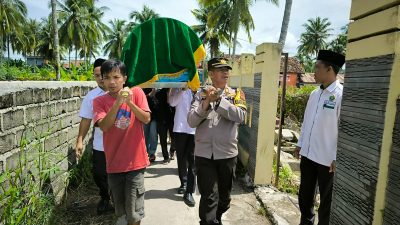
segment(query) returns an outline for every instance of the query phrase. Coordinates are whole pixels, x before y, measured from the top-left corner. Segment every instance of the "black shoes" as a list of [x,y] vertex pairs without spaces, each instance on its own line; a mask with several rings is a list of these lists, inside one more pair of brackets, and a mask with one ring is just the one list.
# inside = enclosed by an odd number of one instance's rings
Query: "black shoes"
[[156,158],[157,157],[153,154],[152,153],[149,157],[149,161],[152,162],[154,162]]
[[185,193],[183,197],[184,199],[185,204],[191,207],[194,207],[195,205],[195,201],[192,195],[192,193]]
[[168,158],[169,159],[164,159],[163,162],[164,165],[168,164],[169,162],[170,164],[170,159]]
[[186,191],[186,185],[181,185],[178,189],[178,194],[184,194]]
[[170,160],[174,160],[174,157],[175,153],[171,151],[170,152]]
[[97,214],[100,215],[112,210],[114,210],[110,203],[110,201],[105,199],[101,199],[98,204],[97,207]]

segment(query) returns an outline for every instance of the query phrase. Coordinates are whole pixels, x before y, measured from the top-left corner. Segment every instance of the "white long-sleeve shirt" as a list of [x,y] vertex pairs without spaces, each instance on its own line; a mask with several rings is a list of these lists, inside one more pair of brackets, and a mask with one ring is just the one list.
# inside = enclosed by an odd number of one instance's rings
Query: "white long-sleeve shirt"
[[333,160],[336,160],[339,118],[342,98],[343,86],[337,81],[324,89],[318,88],[312,92],[308,101],[305,112],[299,140],[297,145],[301,147],[300,154],[305,157],[321,165],[330,166]]
[[172,89],[169,95],[168,101],[170,105],[170,106],[175,107],[175,111],[174,122],[173,132],[191,134],[195,134],[195,128],[191,128],[188,123],[187,120],[187,116],[189,112],[193,98],[193,95],[190,89],[184,90],[173,88],[175,89]]

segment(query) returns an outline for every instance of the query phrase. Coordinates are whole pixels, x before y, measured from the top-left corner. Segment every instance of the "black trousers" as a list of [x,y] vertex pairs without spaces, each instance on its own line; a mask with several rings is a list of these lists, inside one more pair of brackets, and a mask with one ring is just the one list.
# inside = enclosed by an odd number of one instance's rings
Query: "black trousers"
[[162,149],[162,153],[165,161],[166,160],[169,159],[169,155],[167,147],[167,138],[168,126],[164,123],[161,121],[157,121],[157,132],[159,136],[160,144]]
[[175,154],[176,150],[175,143],[176,142],[175,139],[175,135],[173,131],[173,127],[174,125],[172,122],[169,126],[168,124],[168,132],[170,136],[171,140],[171,142],[170,151],[171,155]]
[[198,184],[198,186],[201,196],[199,208],[200,224],[219,224],[221,220],[222,214],[226,212],[230,208],[231,196],[230,197],[233,181],[235,174],[235,170],[237,161],[237,157],[218,160],[209,159],[196,156],[195,160]]
[[95,182],[100,191],[99,193],[102,199],[108,200],[111,198],[110,197],[107,178],[106,165],[105,153],[102,151],[93,150],[92,165],[92,172],[94,179]]
[[176,151],[177,155],[178,172],[180,181],[182,186],[186,185],[186,193],[193,193],[195,186],[195,176],[196,172],[194,162],[194,135],[185,133],[174,133]]
[[310,160],[306,157],[302,156],[300,164],[301,176],[301,180],[299,194],[299,203],[301,214],[301,220],[300,225],[309,225],[314,224],[314,198],[316,190],[317,184],[318,181],[318,184],[320,195],[320,204],[318,214],[319,225],[329,225],[330,213],[331,202],[332,198],[333,178],[334,173],[329,173],[329,167],[322,165]]
[[174,138],[172,134],[172,131],[173,125],[166,123],[162,121],[158,122],[157,120],[157,132],[159,136],[161,148],[162,148],[162,153],[165,160],[167,160],[169,159],[169,155],[167,143],[168,133],[169,131],[171,138],[171,144],[170,151],[173,152],[175,151],[175,144],[173,140],[172,139]]

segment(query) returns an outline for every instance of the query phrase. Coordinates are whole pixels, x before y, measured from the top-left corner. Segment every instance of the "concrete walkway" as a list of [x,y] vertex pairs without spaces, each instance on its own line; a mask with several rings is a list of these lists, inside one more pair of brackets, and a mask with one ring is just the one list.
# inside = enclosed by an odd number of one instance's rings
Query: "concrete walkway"
[[[157,149],[157,161],[147,168],[145,176],[145,186],[146,190],[145,199],[145,211],[146,215],[141,224],[144,225],[199,225],[198,207],[200,196],[197,190],[194,195],[196,202],[196,207],[188,207],[183,201],[183,195],[176,193],[180,184],[178,176],[177,165],[176,159],[165,165],[162,162],[162,158],[161,149]],[[224,225],[259,225],[270,224],[267,218],[259,214],[260,207],[253,192],[246,192],[235,182],[232,198],[231,207],[229,211],[223,215],[222,221]]]

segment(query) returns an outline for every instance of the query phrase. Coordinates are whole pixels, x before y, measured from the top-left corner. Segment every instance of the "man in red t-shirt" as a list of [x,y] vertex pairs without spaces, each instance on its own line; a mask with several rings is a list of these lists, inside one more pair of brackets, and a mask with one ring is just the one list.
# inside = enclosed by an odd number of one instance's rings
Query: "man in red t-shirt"
[[150,164],[147,155],[143,130],[143,123],[147,124],[150,120],[150,112],[146,98],[141,88],[123,88],[127,78],[125,65],[121,61],[109,60],[102,64],[101,71],[105,86],[108,91],[105,95],[95,98],[93,104],[94,120],[103,132],[103,140],[109,184],[113,197],[115,208],[115,212],[118,217],[125,215],[129,225],[139,225],[142,218],[144,218],[144,170]]

